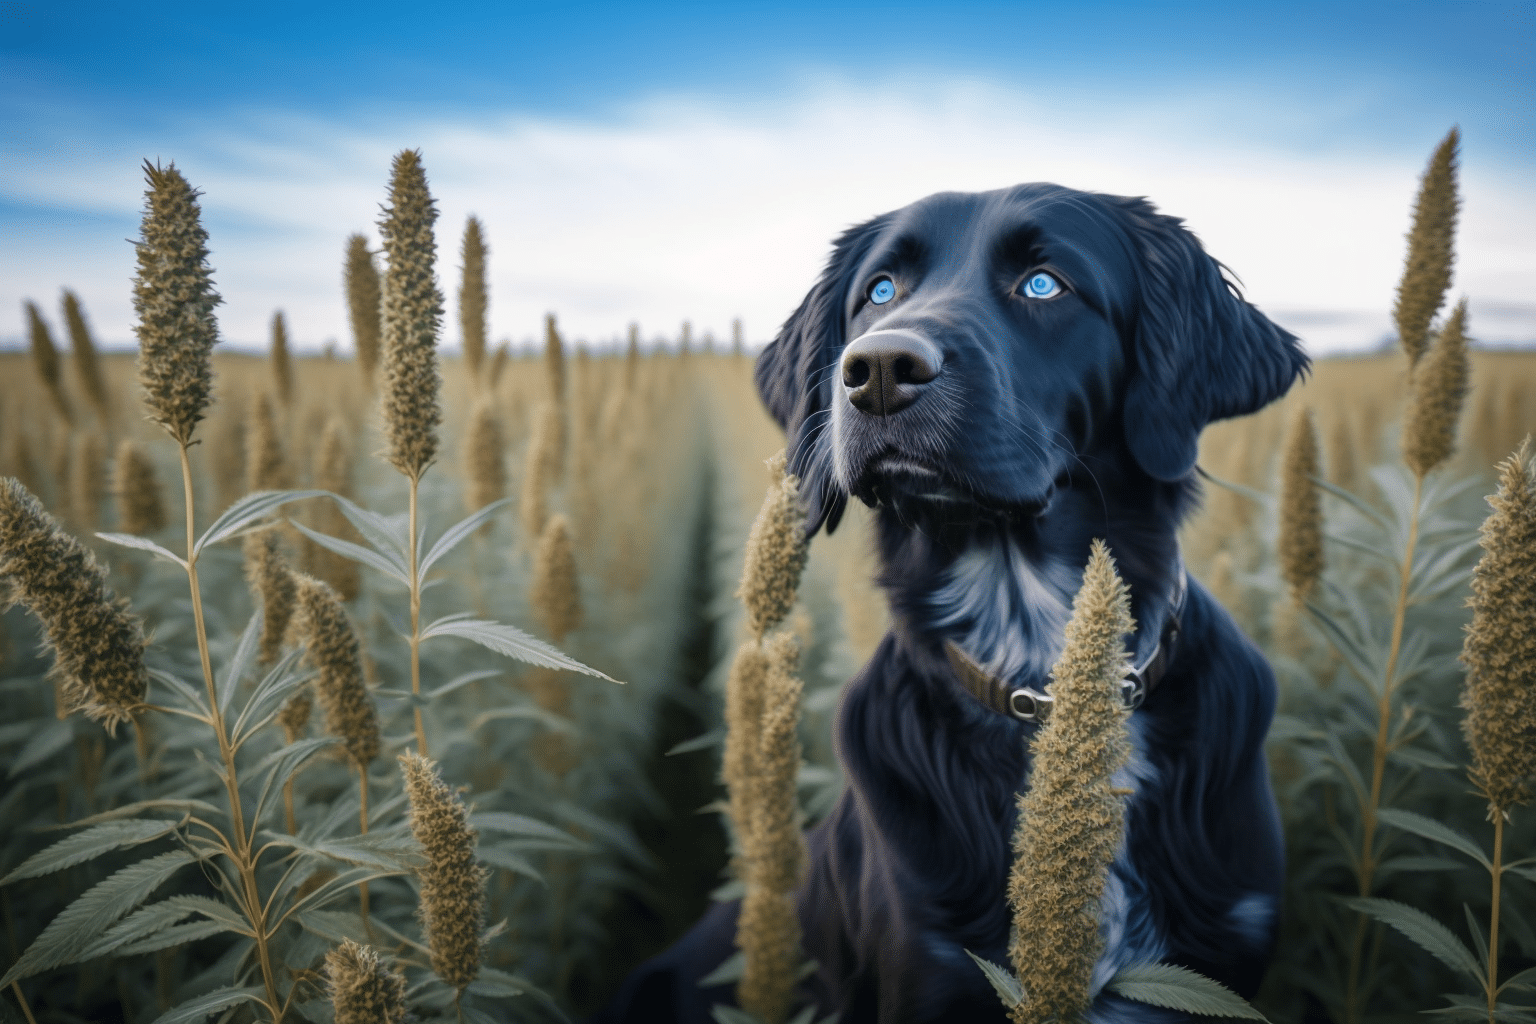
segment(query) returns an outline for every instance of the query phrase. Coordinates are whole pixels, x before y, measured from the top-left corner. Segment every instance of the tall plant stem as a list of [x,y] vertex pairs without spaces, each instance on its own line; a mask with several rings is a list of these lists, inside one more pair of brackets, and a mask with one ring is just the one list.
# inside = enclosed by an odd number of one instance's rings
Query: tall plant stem
[[[1394,679],[1401,651],[1417,540],[1424,477],[1416,473],[1412,506],[1400,575],[1400,587],[1395,607],[1387,660],[1378,701],[1378,729],[1373,748],[1372,782],[1368,801],[1362,808],[1362,834],[1359,879],[1359,895],[1364,898],[1372,894],[1377,857],[1375,838],[1387,759],[1391,749],[1392,702],[1395,692]],[[1346,1019],[1352,1024],[1359,1020],[1358,989],[1362,955],[1369,920],[1363,912],[1358,918],[1351,955],[1346,993]]]
[[[359,765],[360,787],[360,834],[367,834],[369,814],[369,794],[368,773],[366,765]],[[369,890],[367,880],[359,884],[360,913],[368,939],[371,943],[373,939],[370,916]]]
[[36,1020],[24,995],[19,985],[19,981],[12,982],[12,988],[16,996],[18,1002],[27,1020],[28,1024],[36,1024]]
[[270,954],[265,912],[259,894],[250,835],[246,832],[233,747],[225,725],[212,669],[197,568],[193,483],[187,444],[180,444],[180,458],[184,488],[186,528],[186,570],[188,574],[196,637],[209,705],[209,722],[217,737],[224,768],[224,780],[229,800],[236,866],[242,882],[247,917],[254,933],[269,1008],[276,1024],[280,1023],[283,1014]]
[[[419,475],[413,473],[409,478],[408,561],[410,592],[411,633],[410,638],[411,685],[413,696],[420,697],[420,581],[417,570],[418,557],[417,544],[418,498]],[[415,704],[413,708],[415,734],[419,754],[424,757],[429,756],[420,704]]]
[[1486,982],[1486,990],[1490,1024],[1494,1024],[1498,991],[1498,964],[1502,861],[1502,846],[1504,815],[1502,808],[1494,808],[1494,818],[1495,830],[1491,871],[1492,881],[1492,898],[1489,929],[1488,950],[1489,955]]

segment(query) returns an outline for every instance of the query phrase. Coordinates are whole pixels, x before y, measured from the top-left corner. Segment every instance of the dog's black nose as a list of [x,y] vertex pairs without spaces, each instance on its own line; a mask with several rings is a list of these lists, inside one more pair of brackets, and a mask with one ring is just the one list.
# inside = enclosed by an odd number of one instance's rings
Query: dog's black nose
[[942,352],[931,342],[914,332],[898,329],[868,332],[848,345],[842,359],[843,381],[850,403],[861,412],[877,416],[891,415],[911,405],[919,395],[921,387],[937,378],[942,365]]

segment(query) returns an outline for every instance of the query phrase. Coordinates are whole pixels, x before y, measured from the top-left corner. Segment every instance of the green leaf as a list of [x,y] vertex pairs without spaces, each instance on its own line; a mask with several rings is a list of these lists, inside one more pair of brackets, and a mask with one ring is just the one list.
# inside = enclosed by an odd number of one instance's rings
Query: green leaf
[[387,517],[363,508],[341,495],[330,493],[330,497],[337,503],[345,516],[374,549],[397,563],[402,577],[406,577],[407,516]]
[[312,541],[320,546],[350,559],[367,565],[404,585],[409,585],[403,566],[397,566],[394,560],[370,548],[313,530],[294,520],[288,520],[291,524]]
[[325,495],[329,492],[318,490],[292,490],[288,491],[262,491],[249,494],[239,499],[220,515],[195,544],[192,557],[196,558],[206,546],[220,542],[256,523],[280,507],[291,502]]
[[267,771],[257,802],[255,812],[251,820],[253,824],[260,821],[263,808],[271,792],[288,781],[304,762],[324,748],[340,741],[338,737],[326,736],[301,739],[268,755],[255,768],[255,772]]
[[1489,961],[1487,942],[1482,933],[1482,929],[1472,912],[1469,905],[1463,903],[1464,912],[1469,931],[1473,938],[1479,958],[1479,962],[1485,977],[1488,969]]
[[1380,513],[1354,494],[1337,486],[1322,478],[1314,476],[1312,480],[1317,486],[1343,501],[1366,518],[1388,532],[1392,531],[1392,523]]
[[447,554],[494,514],[511,503],[511,499],[501,499],[485,506],[463,519],[445,532],[422,559],[418,568],[418,577],[424,577],[431,566]]
[[473,812],[469,817],[469,824],[477,830],[507,835],[551,841],[573,850],[583,850],[588,848],[588,844],[557,827],[536,819],[519,814],[495,811]]
[[1499,987],[1500,992],[1508,988],[1514,988],[1524,990],[1536,990],[1536,966],[1524,970],[1502,982]]
[[112,954],[116,957],[124,957],[152,952],[212,937],[231,930],[222,922],[197,921],[173,925],[141,940],[118,947]]
[[673,756],[711,748],[719,745],[723,742],[725,734],[724,729],[718,728],[703,734],[681,742],[675,745],[665,752],[665,756]]
[[426,696],[428,700],[435,700],[466,685],[483,679],[492,678],[503,675],[504,671],[500,669],[487,669],[467,672],[428,692]]
[[84,952],[113,924],[149,897],[155,889],[179,869],[195,860],[192,854],[182,850],[173,850],[123,868],[90,889],[55,917],[0,981],[0,988],[55,967],[78,962]]
[[547,887],[547,882],[531,863],[514,851],[498,844],[478,844],[476,850],[477,859],[498,868],[529,877]]
[[492,709],[477,716],[469,726],[469,731],[473,732],[494,721],[513,720],[525,720],[536,721],[550,730],[570,734],[576,731],[574,723],[567,719],[539,707],[529,706],[512,706]]
[[966,949],[967,955],[976,963],[993,987],[1004,1006],[1011,1009],[1022,1003],[1025,997],[1021,984],[1014,974],[989,960],[980,957]]
[[243,632],[232,656],[224,668],[223,676],[218,682],[217,692],[220,708],[226,715],[241,679],[256,656],[263,626],[263,609],[258,603]]
[[1388,825],[1426,838],[1461,852],[1491,870],[1493,866],[1474,839],[1460,831],[1428,817],[1402,808],[1385,808],[1378,811],[1378,820]]
[[38,877],[90,860],[113,850],[134,846],[165,836],[177,827],[177,823],[162,820],[131,819],[104,822],[68,837],[29,858],[0,880],[0,887],[22,879]]
[[152,1024],[197,1024],[215,1013],[246,1002],[264,1005],[264,990],[258,987],[242,988],[222,988],[193,999],[167,1012],[155,1020]]
[[1421,910],[1392,900],[1373,897],[1346,900],[1347,905],[1394,928],[1449,967],[1467,974],[1482,984],[1482,973],[1476,957],[1451,930]]
[[205,801],[194,799],[153,799],[131,803],[72,822],[51,826],[48,830],[62,830],[80,828],[106,821],[112,821],[130,817],[146,810],[164,809],[182,812],[199,812],[211,814],[222,813],[220,808]]
[[491,621],[451,617],[439,620],[422,631],[421,640],[439,636],[453,636],[470,640],[503,655],[542,667],[579,672],[614,682],[618,681],[565,655],[557,649],[511,626]]
[[1322,631],[1357,677],[1373,690],[1380,685],[1380,673],[1376,669],[1370,656],[1334,619],[1327,610],[1309,600],[1306,605],[1312,620]]
[[275,713],[297,687],[303,684],[306,677],[295,668],[303,653],[301,648],[286,652],[256,686],[233,725],[231,735],[235,744],[240,746],[248,734],[259,728],[268,715]]
[[516,988],[521,995],[529,996],[560,1021],[569,1023],[569,1018],[549,994],[542,989],[523,978],[488,965],[482,965],[479,969],[477,980],[507,988]]
[[1188,969],[1170,964],[1129,965],[1118,971],[1106,985],[1109,990],[1127,999],[1198,1015],[1257,1020],[1268,1020],[1238,995],[1220,983]]
[[[192,896],[173,896],[164,901],[141,908],[109,929],[79,957],[82,961],[109,954],[121,957],[170,947],[191,940],[225,932],[233,932],[250,937],[255,937],[248,923],[234,910],[206,897]],[[208,919],[177,925],[185,918],[194,913],[203,915]]]
[[741,981],[744,973],[746,962],[746,954],[744,950],[738,950],[697,982],[699,987],[708,987]]
[[312,842],[306,842],[296,837],[265,832],[261,836],[265,843],[294,849],[311,856],[323,857],[356,865],[383,869],[392,872],[409,872],[420,859],[421,847],[409,832],[388,831],[335,839],[323,839]]
[[10,767],[7,778],[14,778],[69,746],[73,739],[73,724],[68,720],[52,719],[25,744]]
[[761,1020],[754,1015],[738,1008],[720,1004],[716,1004],[711,1007],[711,1013],[717,1024],[764,1024]]
[[125,547],[148,551],[158,557],[171,562],[185,569],[187,565],[186,561],[165,548],[146,538],[122,533],[97,532],[97,537],[110,543]]
[[151,679],[159,682],[168,687],[179,696],[188,707],[204,717],[209,717],[209,711],[202,694],[179,678],[169,673],[153,668],[148,668],[147,673]]
[[1410,745],[1405,745],[1393,750],[1389,756],[1394,760],[1440,770],[1458,770],[1460,766],[1435,753]]

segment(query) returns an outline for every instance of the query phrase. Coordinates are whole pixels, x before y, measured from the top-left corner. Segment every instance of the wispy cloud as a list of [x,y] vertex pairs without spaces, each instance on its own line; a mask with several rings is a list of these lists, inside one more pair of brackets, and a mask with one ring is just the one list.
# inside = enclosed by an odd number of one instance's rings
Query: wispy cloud
[[[141,157],[173,159],[203,191],[226,337],[240,344],[261,344],[272,309],[283,308],[301,345],[348,339],[339,273],[345,235],[374,227],[392,152],[420,146],[442,213],[438,235],[444,291],[456,286],[458,232],[471,211],[483,218],[491,241],[492,335],[529,338],[547,310],[556,312],[570,337],[610,339],[636,319],[647,337],[674,334],[683,319],[723,337],[739,315],[753,341],[767,340],[819,272],[831,237],[844,227],[937,190],[986,190],[1033,179],[1152,198],[1164,211],[1182,216],[1244,281],[1248,296],[1322,352],[1370,346],[1385,334],[1419,162],[1399,156],[1340,148],[1318,155],[1236,137],[1228,97],[1198,96],[1067,106],[1048,96],[981,82],[892,82],[870,85],[823,77],[771,102],[742,103],[696,96],[657,96],[606,116],[578,120],[490,114],[342,120],[268,112],[120,137],[107,128],[86,146],[68,116],[50,118],[57,141],[39,126],[26,160],[8,169],[3,198],[10,242],[0,254],[0,309],[19,310],[22,297],[50,298],[62,284],[79,289],[103,338],[131,337],[130,246],[143,190],[136,166]],[[1458,290],[1472,296],[1474,334],[1497,342],[1536,340],[1536,195],[1519,171],[1484,160],[1475,136],[1465,143]],[[1425,155],[1446,125],[1426,126]],[[445,342],[458,338],[450,314]]]

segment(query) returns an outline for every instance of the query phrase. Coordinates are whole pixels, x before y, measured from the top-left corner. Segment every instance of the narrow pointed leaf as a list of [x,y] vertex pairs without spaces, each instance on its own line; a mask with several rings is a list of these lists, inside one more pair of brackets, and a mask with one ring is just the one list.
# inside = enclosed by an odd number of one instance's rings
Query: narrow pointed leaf
[[206,801],[194,799],[153,799],[131,803],[75,821],[48,827],[48,831],[82,828],[106,821],[113,821],[132,817],[143,811],[164,809],[185,813],[194,811],[203,813],[216,814],[222,813],[221,809]]
[[366,540],[380,553],[397,560],[404,568],[406,553],[406,534],[404,526],[407,520],[406,516],[387,517],[363,508],[345,497],[331,492],[330,497],[335,500],[345,516]]
[[408,586],[408,579],[403,564],[397,564],[395,560],[371,548],[315,531],[294,520],[289,520],[290,524],[316,544],[352,560],[368,565],[389,577]]
[[241,678],[253,662],[258,651],[260,638],[263,627],[263,609],[258,603],[218,683],[218,695],[221,711],[227,713]]
[[1482,973],[1476,957],[1452,931],[1421,910],[1392,900],[1373,897],[1347,900],[1347,905],[1394,928],[1450,968],[1464,973],[1481,983]]
[[256,987],[219,989],[188,1001],[158,1017],[152,1024],[197,1024],[218,1012],[244,1003],[263,1004],[263,989]]
[[183,850],[174,850],[125,867],[90,889],[57,915],[0,980],[0,988],[52,968],[76,962],[106,929],[149,897],[157,887],[183,866],[194,861],[193,855]]
[[68,720],[53,719],[29,739],[10,766],[7,778],[14,778],[23,772],[46,760],[65,748],[73,741],[73,724]]
[[1004,1005],[1011,1009],[1019,1005],[1024,999],[1024,993],[1019,981],[1013,973],[990,961],[966,950],[967,955],[974,961],[991,984]]
[[187,563],[181,558],[162,546],[146,538],[122,533],[98,532],[97,537],[108,542],[124,547],[148,551],[158,557],[176,564],[185,570]]
[[547,882],[532,864],[516,852],[499,845],[477,844],[476,851],[476,858],[489,865],[531,878],[539,883],[547,886]]
[[1501,983],[1500,988],[1501,993],[1504,989],[1512,988],[1522,990],[1536,990],[1536,966],[1523,970]]
[[247,732],[258,727],[258,723],[285,702],[295,689],[304,684],[305,677],[296,666],[304,651],[300,649],[287,651],[255,687],[241,712],[235,721],[231,733],[234,742],[241,743]]
[[329,492],[319,490],[291,490],[287,491],[262,491],[249,494],[238,500],[216,519],[194,546],[193,557],[197,557],[206,546],[220,542],[253,525],[285,504],[314,497],[323,496]]
[[202,694],[179,678],[169,673],[153,668],[148,668],[147,673],[151,679],[167,687],[180,697],[186,706],[204,717],[209,717],[209,710]]
[[272,753],[256,766],[256,772],[267,771],[251,822],[260,822],[263,809],[271,792],[288,781],[303,763],[322,749],[340,741],[338,737],[327,736],[301,739]]
[[698,981],[699,987],[707,987],[740,981],[744,973],[746,964],[746,955],[744,950],[738,950]]
[[1220,983],[1188,969],[1170,964],[1156,964],[1123,967],[1106,985],[1109,990],[1127,999],[1198,1015],[1257,1020],[1268,1020],[1238,995]]
[[1491,863],[1476,842],[1468,835],[1442,823],[1412,811],[1398,808],[1384,808],[1378,812],[1378,819],[1385,824],[1426,838],[1461,852],[1491,870]]
[[1392,531],[1392,524],[1385,516],[1352,493],[1322,478],[1314,476],[1312,478],[1313,483],[1328,493],[1343,501],[1369,520],[1388,532]]
[[557,842],[568,848],[578,850],[588,848],[586,843],[557,827],[520,814],[494,811],[472,813],[469,817],[470,826],[479,831]]
[[112,954],[116,957],[124,957],[152,952],[212,937],[230,931],[229,927],[222,922],[204,921],[194,921],[174,925],[138,941],[118,947]]
[[448,554],[460,543],[480,526],[503,508],[511,503],[511,499],[505,498],[493,502],[476,511],[448,529],[438,540],[421,560],[418,570],[418,575],[424,577],[430,568],[440,559]]
[[492,678],[503,675],[505,671],[497,669],[487,669],[463,673],[443,685],[432,690],[426,695],[430,699],[437,699],[466,685],[483,679]]
[[1380,685],[1379,675],[1369,654],[1335,622],[1332,616],[1324,609],[1310,601],[1306,605],[1314,624],[1319,626],[1347,664],[1360,680],[1373,689]]
[[715,729],[706,733],[678,743],[665,752],[665,756],[673,756],[719,746],[723,742],[725,734],[723,729]]
[[113,850],[134,846],[165,836],[176,828],[177,822],[145,819],[131,819],[104,822],[72,835],[33,855],[0,880],[0,887],[19,880],[42,876],[92,859]]
[[438,636],[453,636],[472,641],[506,656],[546,668],[579,672],[614,682],[618,681],[565,655],[557,649],[511,626],[487,620],[460,619],[453,621],[439,620],[422,633],[422,640]]

